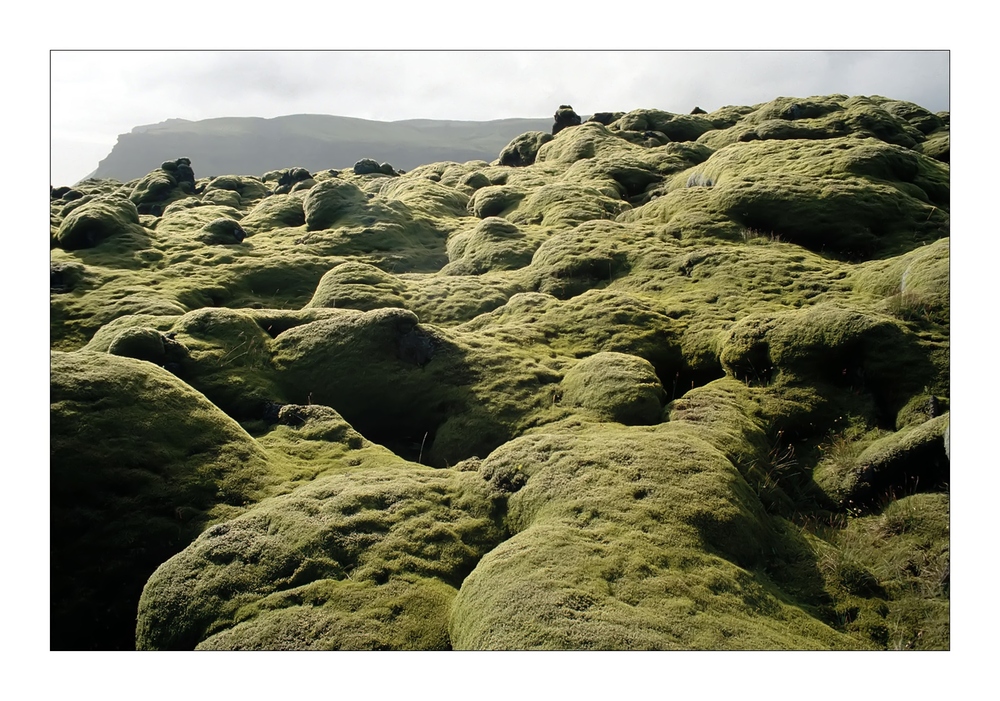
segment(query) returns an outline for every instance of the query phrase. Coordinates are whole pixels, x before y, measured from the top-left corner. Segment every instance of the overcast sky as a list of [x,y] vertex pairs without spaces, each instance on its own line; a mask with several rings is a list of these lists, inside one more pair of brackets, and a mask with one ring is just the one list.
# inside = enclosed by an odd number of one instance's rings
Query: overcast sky
[[51,55],[51,183],[69,185],[88,175],[112,149],[119,135],[137,126],[177,118],[192,120],[237,116],[273,117],[308,112],[388,121],[416,118],[471,120],[551,116],[560,104],[571,104],[580,115],[651,107],[686,114],[696,105],[708,111],[730,104],[750,105],[782,96],[804,97],[829,94],[880,95],[912,101],[934,111],[949,110],[949,53],[943,51],[323,51],[52,51]]

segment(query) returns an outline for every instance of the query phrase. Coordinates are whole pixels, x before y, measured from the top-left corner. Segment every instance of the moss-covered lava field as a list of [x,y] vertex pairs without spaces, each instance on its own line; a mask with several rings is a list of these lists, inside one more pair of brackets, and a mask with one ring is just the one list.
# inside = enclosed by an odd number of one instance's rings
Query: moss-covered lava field
[[830,95],[675,114],[655,109],[600,113],[583,122],[567,105],[558,109],[553,130],[520,135],[492,161],[430,163],[404,173],[376,161],[203,178],[183,153],[135,181],[91,180],[51,191],[51,648],[56,649],[716,650],[949,649],[949,114],[878,96]]

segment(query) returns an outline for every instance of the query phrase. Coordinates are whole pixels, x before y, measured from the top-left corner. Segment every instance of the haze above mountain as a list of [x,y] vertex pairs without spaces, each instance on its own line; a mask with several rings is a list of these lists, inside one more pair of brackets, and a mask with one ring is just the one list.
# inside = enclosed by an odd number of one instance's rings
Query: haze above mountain
[[364,157],[390,163],[397,169],[409,170],[423,164],[446,161],[495,160],[500,150],[516,136],[528,131],[550,131],[553,118],[516,118],[487,121],[461,121],[417,119],[387,122],[319,114],[299,114],[268,119],[247,117],[219,118],[195,121],[172,119],[157,124],[137,126],[129,133],[120,135],[114,148],[89,177],[127,181],[143,176],[166,160],[186,156],[197,164],[199,177],[229,174],[256,175],[293,164],[312,170],[349,167]]

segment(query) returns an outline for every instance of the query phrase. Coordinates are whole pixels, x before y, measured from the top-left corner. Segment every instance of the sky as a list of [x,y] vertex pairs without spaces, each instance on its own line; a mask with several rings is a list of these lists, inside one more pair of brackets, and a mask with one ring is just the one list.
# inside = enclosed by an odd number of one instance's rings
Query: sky
[[571,104],[579,114],[651,108],[686,114],[696,105],[709,112],[725,105],[752,105],[782,96],[801,97],[832,94],[877,95],[912,101],[932,111],[949,110],[949,52],[944,50],[870,51],[718,51],[524,50],[478,51],[447,50],[333,51],[55,50],[50,53],[51,145],[51,182],[55,185],[72,184],[87,176],[113,148],[119,136],[135,127],[175,118],[198,120],[219,117],[273,117],[301,113],[326,114],[386,121],[413,119],[489,120],[516,117],[547,118],[562,104]]

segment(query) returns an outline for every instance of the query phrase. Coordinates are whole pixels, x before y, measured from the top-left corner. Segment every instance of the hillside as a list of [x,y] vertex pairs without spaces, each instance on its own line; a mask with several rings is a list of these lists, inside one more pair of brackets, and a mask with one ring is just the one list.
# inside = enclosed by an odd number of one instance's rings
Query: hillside
[[653,109],[599,114],[584,122],[564,106],[545,130],[521,133],[489,159],[427,163],[401,173],[376,161],[328,163],[315,171],[291,155],[279,170],[208,177],[191,153],[177,153],[132,181],[96,179],[51,191],[51,600],[53,649],[949,649],[949,116],[886,97],[830,95],[681,115]]
[[422,164],[441,161],[491,160],[514,137],[527,131],[549,128],[551,121],[543,119],[508,119],[489,121],[410,120],[386,122],[325,115],[292,115],[273,118],[220,118],[195,121],[172,119],[158,124],[141,126],[121,135],[111,152],[90,176],[95,178],[129,180],[141,177],[164,161],[182,155],[192,158],[202,176],[215,176],[235,173],[258,174],[292,165],[317,170],[370,158],[389,163],[398,169],[408,170]]

